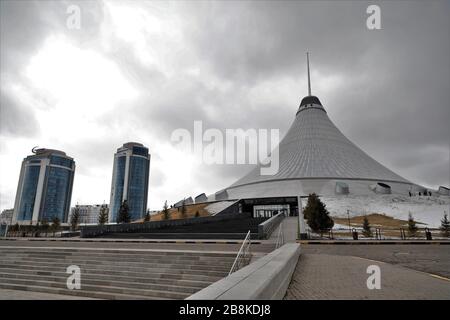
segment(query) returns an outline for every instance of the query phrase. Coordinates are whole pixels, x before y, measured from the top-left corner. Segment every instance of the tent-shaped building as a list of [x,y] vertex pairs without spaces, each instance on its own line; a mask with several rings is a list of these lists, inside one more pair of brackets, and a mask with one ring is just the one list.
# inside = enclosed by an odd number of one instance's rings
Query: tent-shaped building
[[279,169],[277,173],[272,175],[261,175],[261,164],[256,166],[253,170],[230,186],[216,193],[211,199],[219,200],[246,199],[245,203],[250,203],[254,206],[260,205],[265,208],[297,202],[297,196],[306,196],[313,192],[319,195],[370,195],[396,193],[405,194],[423,191],[423,187],[414,184],[390,170],[372,158],[353,143],[333,124],[318,97],[311,95],[309,76],[309,60],[308,63],[308,81],[309,95],[303,98],[295,115],[294,121],[287,133],[277,147],[279,156]]

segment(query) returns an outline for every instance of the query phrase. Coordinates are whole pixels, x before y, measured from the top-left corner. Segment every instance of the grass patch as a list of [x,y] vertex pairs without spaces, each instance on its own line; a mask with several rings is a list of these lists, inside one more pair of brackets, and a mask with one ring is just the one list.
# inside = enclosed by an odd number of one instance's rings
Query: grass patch
[[[368,215],[367,216],[371,227],[390,228],[395,228],[399,229],[401,227],[407,227],[408,221],[394,218],[383,214],[373,213]],[[363,223],[364,215],[359,216],[355,216],[350,218],[350,223],[352,227],[362,227]],[[348,225],[348,218],[338,217],[333,217],[334,222],[340,224],[344,225]],[[424,223],[416,222],[419,226],[420,224],[424,225]]]
[[[186,214],[185,218],[191,218],[195,217],[197,212],[199,213],[199,217],[208,216],[210,216],[209,212],[204,208],[210,204],[208,203],[199,203],[201,204],[196,204],[186,205]],[[177,219],[182,219],[185,217],[182,217],[181,212],[181,207],[179,208],[169,208],[169,218],[170,220]],[[162,211],[160,211],[156,214],[151,216],[151,220],[149,221],[158,221],[163,220],[163,215]]]

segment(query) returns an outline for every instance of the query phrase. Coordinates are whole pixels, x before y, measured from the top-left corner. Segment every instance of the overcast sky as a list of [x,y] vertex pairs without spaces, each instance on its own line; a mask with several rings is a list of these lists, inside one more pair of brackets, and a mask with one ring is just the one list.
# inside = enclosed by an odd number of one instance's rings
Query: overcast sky
[[[247,165],[200,165],[194,156],[179,149],[170,141],[170,134],[177,128],[193,129],[193,120],[202,120],[204,128],[255,128],[280,129],[281,138],[292,123],[301,98],[307,94],[305,52],[311,52],[312,92],[320,98],[331,119],[348,138],[377,160],[410,181],[430,187],[449,185],[450,87],[450,1],[416,1],[380,2],[382,30],[368,30],[366,24],[368,3],[355,1],[281,2],[246,1],[221,2],[61,1],[2,1],[0,9],[1,18],[0,172],[0,209],[13,207],[22,159],[36,146],[59,149],[74,157],[77,165],[72,200],[81,204],[109,202],[113,159],[113,153],[126,141],[138,141],[149,147],[152,156],[150,173],[149,204],[152,209],[160,209],[165,199],[172,203],[186,196],[215,192],[231,184],[251,168]],[[81,29],[67,28],[67,7],[75,3],[81,10]]]

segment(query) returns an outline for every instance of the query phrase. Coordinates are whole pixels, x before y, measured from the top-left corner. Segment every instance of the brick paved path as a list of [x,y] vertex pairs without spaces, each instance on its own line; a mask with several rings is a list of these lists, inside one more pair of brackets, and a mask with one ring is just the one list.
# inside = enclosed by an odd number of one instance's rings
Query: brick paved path
[[[450,299],[450,281],[439,279],[425,273],[390,264],[356,257],[324,254],[302,254],[298,263],[286,295],[284,299]],[[366,283],[367,279],[370,275],[366,273],[367,267],[374,264],[381,268],[381,290],[368,290]]]

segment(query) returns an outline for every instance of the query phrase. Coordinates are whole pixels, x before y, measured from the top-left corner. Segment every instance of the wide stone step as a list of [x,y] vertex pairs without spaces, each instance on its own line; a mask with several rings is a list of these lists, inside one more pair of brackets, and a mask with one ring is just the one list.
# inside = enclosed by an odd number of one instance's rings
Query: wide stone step
[[22,285],[5,283],[0,283],[0,288],[5,289],[26,291],[46,293],[75,296],[80,297],[94,299],[122,300],[167,300],[168,298],[153,297],[133,295],[117,294],[79,290],[71,290],[48,287],[26,285]]
[[178,259],[209,260],[229,259],[233,259],[236,255],[236,253],[232,253],[219,255],[211,255],[183,254],[173,254],[169,252],[143,252],[139,254],[130,254],[122,252],[120,253],[91,252],[90,251],[80,252],[76,252],[64,251],[55,253],[46,251],[41,252],[39,251],[25,251],[21,250],[11,251],[0,251],[0,255],[34,256],[35,255],[50,257],[62,257],[66,256],[87,257],[91,257],[93,256],[105,258],[121,258],[130,259],[151,258],[158,257]]
[[[170,233],[154,232],[142,233],[138,232],[130,233],[108,233],[104,235],[99,236],[99,238],[131,239],[193,239],[197,240],[201,239],[205,239],[212,240],[210,239],[227,240],[244,240],[247,234],[248,228],[240,233],[226,233],[218,232],[214,233],[198,232],[187,233],[179,232]],[[251,239],[258,239],[258,235],[257,230],[251,233]],[[206,231],[212,231],[210,230],[203,230]]]
[[194,261],[188,262],[168,259],[156,260],[151,260],[147,262],[133,261],[117,261],[99,260],[92,258],[94,260],[76,259],[70,257],[55,259],[51,258],[31,257],[14,257],[6,256],[1,260],[8,261],[32,261],[38,263],[66,264],[68,263],[72,264],[81,263],[85,264],[112,265],[116,267],[125,266],[145,267],[164,266],[180,266],[180,268],[187,268],[203,270],[207,268],[212,270],[225,271],[231,267],[234,261],[219,262],[199,261]]
[[[118,275],[112,275],[100,273],[96,274],[88,273],[82,273],[82,278],[84,279],[128,282],[131,286],[135,283],[173,285],[180,286],[184,286],[196,288],[203,288],[216,281],[216,278],[210,278],[208,281],[173,279],[162,278],[160,275],[156,277],[149,275],[138,277]],[[6,268],[4,269],[0,269],[0,274],[14,274],[20,278],[22,277],[30,279],[37,276],[61,278],[67,279],[69,275],[64,272],[56,272],[28,270]]]
[[36,248],[10,247],[12,248],[0,247],[0,254],[5,253],[25,253],[29,254],[35,253],[55,255],[70,254],[102,255],[125,256],[139,256],[143,255],[148,256],[153,255],[157,255],[195,257],[232,257],[236,255],[236,253],[230,252],[219,252],[197,251],[194,252],[190,251],[173,251],[151,250],[139,250],[129,249],[131,250],[123,249],[119,250],[109,249],[95,249],[85,248],[81,249],[75,248]]
[[[200,290],[202,288],[194,287],[152,283],[132,283],[114,280],[95,279],[91,277],[81,276],[81,282],[82,286],[88,285],[95,286],[101,286],[123,288],[141,289],[183,293],[192,294]],[[12,273],[6,273],[0,272],[0,282],[4,279],[9,279],[30,280],[38,282],[43,281],[54,283],[58,285],[66,286],[68,275],[64,277],[36,275],[28,275]]]
[[[227,275],[227,272],[212,270],[214,271],[206,270],[190,269],[186,268],[182,269],[176,268],[149,268],[121,267],[120,271],[132,272],[145,273],[168,273],[191,274],[201,274],[209,276],[214,276],[223,277]],[[49,270],[58,271],[65,271],[68,265],[66,264],[55,266],[56,265],[51,263],[47,264],[37,264],[33,262],[23,262],[20,264],[8,263],[4,263],[0,261],[0,268],[4,267],[13,268],[17,268],[19,267],[32,269],[39,266],[44,267]],[[104,266],[100,265],[87,265],[79,264],[78,266],[83,270],[101,270],[105,273],[112,271],[118,270],[117,268],[113,268],[113,266],[107,265]]]
[[118,263],[171,263],[205,265],[210,265],[231,264],[234,262],[234,258],[220,259],[211,259],[207,258],[199,259],[193,259],[175,258],[160,256],[152,258],[147,258],[147,257],[128,259],[124,258],[120,259],[114,259],[113,257],[103,258],[105,257],[91,256],[88,257],[84,256],[61,256],[55,257],[36,254],[30,255],[14,255],[10,254],[3,256],[3,259],[24,260],[60,261],[69,260],[94,261],[101,261],[107,263],[115,262]]
[[[82,289],[85,291],[110,293],[115,294],[136,295],[140,296],[165,298],[176,299],[183,299],[190,295],[190,294],[178,292],[172,292],[160,290],[141,289],[131,288],[126,288],[111,286],[106,286],[83,284],[82,282]],[[66,283],[60,283],[48,281],[36,280],[31,280],[12,278],[2,278],[2,284],[12,284],[28,286],[51,287],[56,288],[63,289],[64,294],[74,291],[67,289]]]
[[188,264],[172,263],[124,263],[96,261],[63,260],[59,261],[38,260],[30,259],[28,260],[17,259],[13,260],[5,260],[5,263],[9,263],[22,264],[22,263],[46,266],[58,266],[65,268],[70,265],[77,265],[80,267],[84,266],[97,267],[107,266],[116,268],[129,270],[136,269],[141,269],[145,270],[154,269],[183,270],[190,270],[203,272],[204,271],[226,272],[230,270],[231,264],[221,266]]
[[[122,278],[129,278],[134,281],[135,278],[138,282],[140,279],[159,279],[169,281],[179,280],[180,281],[191,281],[205,283],[212,283],[220,280],[224,276],[211,276],[195,274],[185,274],[161,272],[158,273],[154,272],[146,272],[142,273],[118,270],[107,270],[107,272],[103,269],[92,269],[82,268],[82,274],[96,277],[107,276]],[[59,268],[54,270],[44,267],[22,266],[16,267],[4,267],[0,265],[0,272],[12,272],[24,274],[51,275],[55,273],[59,273],[67,275],[67,273]]]

